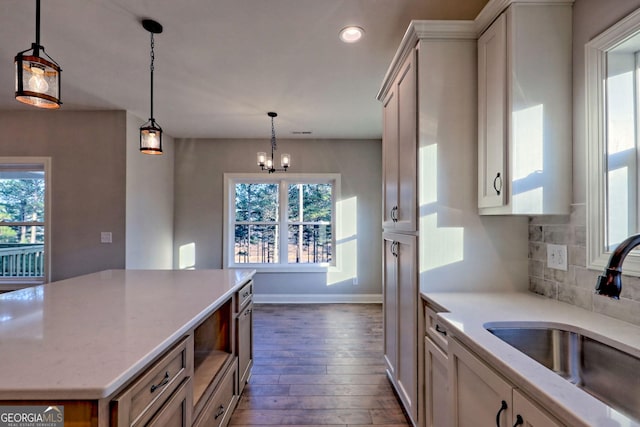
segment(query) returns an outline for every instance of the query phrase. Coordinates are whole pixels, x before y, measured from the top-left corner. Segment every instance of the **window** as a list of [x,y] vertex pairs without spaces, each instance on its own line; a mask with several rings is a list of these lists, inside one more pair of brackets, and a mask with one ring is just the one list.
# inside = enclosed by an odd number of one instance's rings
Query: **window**
[[0,284],[43,282],[47,280],[48,230],[47,200],[49,160],[40,158],[0,158]]
[[335,210],[337,195],[339,188],[339,174],[292,174],[274,175],[252,174],[225,174],[226,227],[225,244],[226,266],[237,267],[304,269],[334,265],[335,231]]

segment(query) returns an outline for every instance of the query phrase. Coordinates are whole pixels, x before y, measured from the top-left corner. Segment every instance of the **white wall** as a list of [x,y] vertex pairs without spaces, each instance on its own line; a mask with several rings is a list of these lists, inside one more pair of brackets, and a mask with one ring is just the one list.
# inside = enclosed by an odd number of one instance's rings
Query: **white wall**
[[[282,301],[296,294],[297,300],[362,300],[374,295],[378,298],[381,293],[381,222],[381,140],[280,140],[278,144],[279,150],[292,154],[292,173],[341,173],[343,205],[347,205],[350,224],[355,230],[348,243],[354,250],[347,260],[341,273],[329,275],[325,273],[259,273],[254,281],[257,298]],[[180,247],[191,244],[195,247],[195,268],[222,268],[223,202],[223,173],[259,172],[255,159],[256,152],[268,150],[268,136],[260,140],[216,140],[176,139],[175,207],[175,242],[174,265],[177,269],[180,264]],[[353,285],[352,277],[357,273],[358,285]]]
[[[51,173],[51,281],[59,280],[101,270],[125,268],[125,113],[121,111],[45,111],[30,109],[21,111],[0,111],[0,156],[48,156],[52,158]],[[99,243],[101,231],[112,231],[112,244]]]
[[142,155],[139,150],[139,128],[144,122],[127,112],[126,174],[126,269],[173,269],[173,232],[174,210],[174,139],[165,133],[163,137],[163,155]]

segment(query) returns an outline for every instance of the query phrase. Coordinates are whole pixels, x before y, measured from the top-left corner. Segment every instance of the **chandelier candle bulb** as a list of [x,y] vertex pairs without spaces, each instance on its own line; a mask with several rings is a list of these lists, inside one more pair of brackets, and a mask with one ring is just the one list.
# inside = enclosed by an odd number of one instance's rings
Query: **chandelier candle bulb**
[[290,164],[290,155],[286,153],[283,153],[281,156],[281,166],[284,168],[288,168]]
[[258,152],[257,155],[257,162],[258,166],[262,167],[265,166],[266,162],[267,155],[266,152]]

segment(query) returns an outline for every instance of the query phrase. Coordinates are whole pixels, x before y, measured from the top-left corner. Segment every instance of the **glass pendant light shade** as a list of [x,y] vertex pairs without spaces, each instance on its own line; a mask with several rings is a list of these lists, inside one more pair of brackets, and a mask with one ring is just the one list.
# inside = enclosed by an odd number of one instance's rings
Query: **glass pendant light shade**
[[290,154],[286,153],[283,153],[281,156],[281,167],[285,169],[287,169],[290,165],[291,161],[291,157]]
[[40,0],[36,0],[36,42],[31,44],[31,48],[18,53],[14,58],[15,70],[15,98],[20,102],[40,108],[51,109],[58,109],[62,103],[60,99],[61,75],[61,68],[52,58],[47,55],[40,43]]
[[140,151],[145,154],[162,154],[162,128],[151,118],[147,123],[140,128]]
[[267,153],[265,152],[258,152],[257,155],[257,162],[258,166],[263,167],[265,166],[267,157]]

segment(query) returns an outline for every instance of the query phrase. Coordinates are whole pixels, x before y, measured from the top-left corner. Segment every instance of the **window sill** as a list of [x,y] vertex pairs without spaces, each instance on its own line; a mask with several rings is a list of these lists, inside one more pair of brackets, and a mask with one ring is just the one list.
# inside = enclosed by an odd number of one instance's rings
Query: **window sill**
[[257,273],[326,273],[335,267],[330,265],[316,266],[291,266],[277,265],[267,266],[256,264],[245,264],[241,265],[237,265],[227,266],[228,269],[255,269]]

